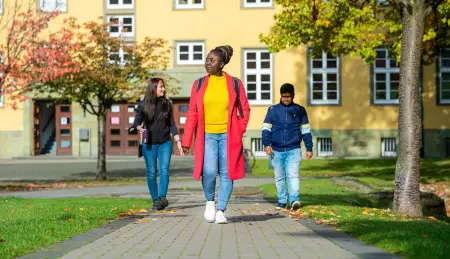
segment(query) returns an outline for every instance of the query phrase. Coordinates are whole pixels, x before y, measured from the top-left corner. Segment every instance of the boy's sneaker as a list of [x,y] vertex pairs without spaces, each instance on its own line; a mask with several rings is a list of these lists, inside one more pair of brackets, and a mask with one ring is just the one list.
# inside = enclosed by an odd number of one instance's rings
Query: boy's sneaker
[[215,202],[213,201],[207,201],[205,210],[204,215],[205,220],[209,223],[211,223],[215,222],[216,218],[216,213]]
[[292,210],[295,211],[299,210],[301,206],[300,202],[298,201],[294,201],[291,206]]
[[215,223],[218,224],[226,224],[227,222],[227,220],[223,211],[219,210],[219,212],[218,210],[215,216]]
[[281,209],[285,209],[286,208],[286,204],[280,203],[278,203],[276,207],[276,209],[281,210]]

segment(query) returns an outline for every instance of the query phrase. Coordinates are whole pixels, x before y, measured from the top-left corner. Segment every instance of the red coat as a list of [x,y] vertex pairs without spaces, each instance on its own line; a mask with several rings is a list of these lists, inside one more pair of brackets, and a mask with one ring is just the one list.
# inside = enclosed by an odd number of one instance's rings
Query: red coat
[[[232,77],[224,72],[227,82],[229,99],[227,137],[227,158],[229,177],[230,180],[237,180],[245,177],[244,165],[243,146],[242,137],[246,130],[249,119],[250,112],[250,108],[246,94],[241,80],[239,80],[240,88],[240,100],[243,110],[244,118],[238,117],[238,108],[236,100],[236,93],[233,84]],[[203,173],[204,151],[204,136],[205,132],[204,117],[204,97],[206,88],[208,85],[210,75],[208,74],[198,92],[196,88],[197,84],[197,79],[194,83],[192,87],[189,107],[186,120],[184,127],[184,133],[182,139],[182,146],[187,147],[191,147],[194,131],[196,132],[195,145],[195,161],[193,177],[199,181]]]

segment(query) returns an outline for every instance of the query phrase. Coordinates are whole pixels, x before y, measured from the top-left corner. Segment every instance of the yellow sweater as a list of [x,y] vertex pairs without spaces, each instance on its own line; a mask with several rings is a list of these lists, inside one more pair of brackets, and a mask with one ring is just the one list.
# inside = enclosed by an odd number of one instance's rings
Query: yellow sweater
[[225,75],[219,77],[211,75],[206,90],[204,98],[205,131],[206,133],[213,134],[221,134],[227,132],[228,116],[228,90]]

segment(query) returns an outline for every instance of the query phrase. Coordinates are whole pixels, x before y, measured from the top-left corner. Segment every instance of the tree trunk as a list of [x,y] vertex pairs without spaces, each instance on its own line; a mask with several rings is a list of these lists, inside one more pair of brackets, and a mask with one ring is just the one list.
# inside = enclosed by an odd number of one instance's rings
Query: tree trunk
[[399,108],[398,129],[399,139],[398,156],[395,175],[394,210],[395,212],[413,217],[421,217],[422,213],[420,202],[420,154],[421,128],[420,107],[419,84],[419,76],[421,67],[420,62],[422,56],[425,13],[425,7],[424,0],[416,0],[414,6],[415,9],[404,6],[401,7],[402,17],[402,41],[399,99]]
[[105,147],[106,143],[106,115],[99,115],[97,116],[98,122],[98,150],[97,169],[97,173],[96,180],[105,180],[107,179],[106,174],[106,156],[105,151],[106,151]]

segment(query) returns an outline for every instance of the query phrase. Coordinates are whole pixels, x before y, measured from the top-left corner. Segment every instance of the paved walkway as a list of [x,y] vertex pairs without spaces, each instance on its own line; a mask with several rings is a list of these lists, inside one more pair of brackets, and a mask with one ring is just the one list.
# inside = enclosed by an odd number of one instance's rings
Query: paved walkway
[[[206,223],[203,218],[204,198],[201,191],[177,189],[177,184],[171,185],[169,200],[171,204],[165,212],[154,212],[139,220],[118,220],[113,223],[72,238],[66,241],[23,258],[56,258],[60,257],[68,259],[79,258],[264,258],[396,258],[390,255],[341,233],[329,228],[312,224],[306,220],[294,221],[283,213],[277,213],[274,209],[273,205],[266,202],[259,193],[243,186],[255,186],[254,180],[261,184],[263,180],[248,178],[247,182],[236,181],[241,182],[240,187],[235,187],[227,214],[230,223],[222,225]],[[148,197],[148,193],[139,188],[119,195],[123,197]],[[62,193],[54,189],[52,197],[59,197]],[[197,182],[191,181],[188,186],[201,185]]]

